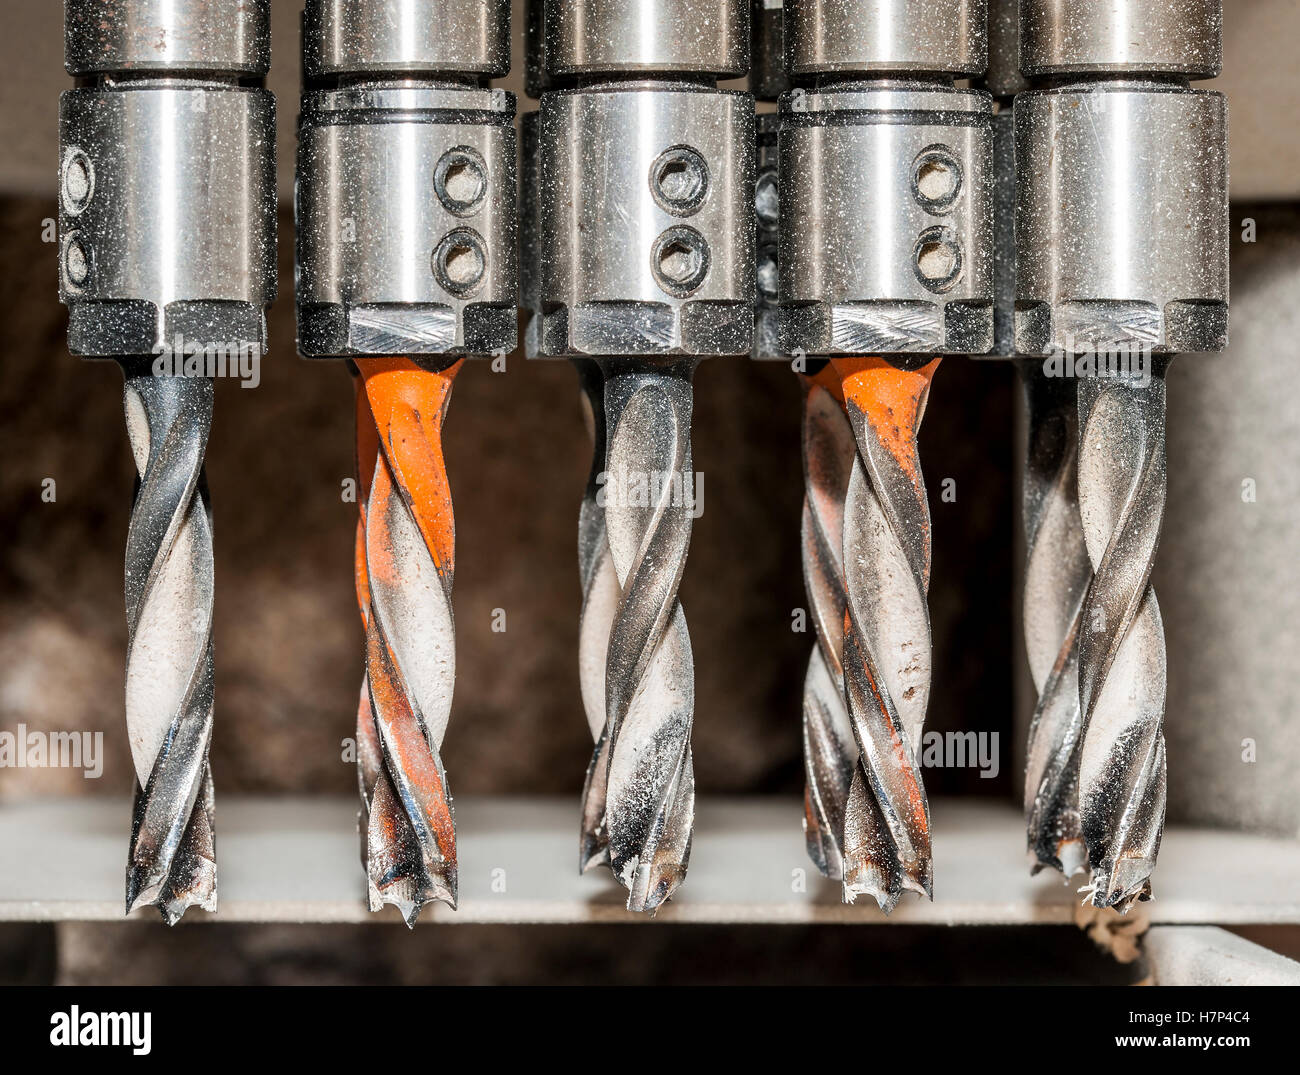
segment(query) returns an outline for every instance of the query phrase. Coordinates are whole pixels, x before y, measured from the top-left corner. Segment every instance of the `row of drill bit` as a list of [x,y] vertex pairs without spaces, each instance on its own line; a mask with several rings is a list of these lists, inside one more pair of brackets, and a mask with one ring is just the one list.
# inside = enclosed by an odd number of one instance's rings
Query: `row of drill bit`
[[[933,896],[930,814],[917,756],[930,690],[930,518],[916,440],[940,354],[1038,355],[1064,346],[1141,343],[1157,349],[1146,378],[1072,379],[1021,358],[1030,423],[1025,472],[1026,636],[1038,703],[1030,733],[1025,805],[1032,860],[1070,875],[1088,866],[1092,902],[1122,909],[1148,893],[1164,815],[1164,640],[1150,574],[1164,509],[1164,354],[1223,345],[1217,292],[1173,279],[1192,253],[1218,270],[1222,109],[1184,84],[1217,68],[1218,3],[1177,0],[1149,26],[1139,4],[1021,5],[1019,56],[986,73],[985,4],[965,0],[764,0],[754,5],[755,91],[782,96],[778,115],[755,124],[751,98],[717,86],[750,65],[745,5],[737,0],[644,0],[655,19],[624,6],[539,0],[529,7],[529,87],[542,109],[524,121],[523,265],[517,265],[514,99],[487,86],[510,68],[508,3],[402,0],[402,19],[361,0],[308,0],[297,204],[299,349],[307,356],[347,358],[356,381],[359,496],[355,581],[365,636],[365,674],[357,713],[362,850],[372,910],[392,902],[411,925],[428,902],[457,903],[455,825],[441,748],[452,708],[454,519],[440,436],[462,359],[514,350],[517,305],[529,310],[528,355],[573,360],[591,425],[594,461],[579,520],[581,694],[595,745],[582,799],[579,868],[607,866],[627,891],[629,909],[654,912],[685,879],[693,828],[694,659],[679,592],[692,530],[692,380],[701,359],[716,355],[797,356],[804,406],[803,568],[817,634],[803,691],[807,845],[819,870],[890,911],[907,891]],[[260,84],[270,58],[265,0],[219,9],[201,0],[67,0],[68,70],[88,83],[65,96],[62,116],[61,281],[74,353],[120,357],[139,479],[127,550],[127,719],[137,779],[127,906],[158,905],[169,922],[216,899],[209,750],[213,715],[211,514],[201,467],[212,411],[212,378],[158,376],[147,357],[173,335],[265,343],[264,309],[274,295],[274,106]],[[1043,112],[1128,93],[1142,135],[1205,174],[1191,240],[1151,236],[1156,262],[1130,293],[1090,279],[1059,239],[1099,231],[1087,212],[1127,194],[1098,168],[1069,174],[1084,196],[1040,204]],[[179,175],[132,148],[165,142],[190,149]],[[1011,67],[1049,83],[1023,96],[1011,136]],[[609,493],[649,475],[654,494],[645,504]],[[1167,80],[1145,96],[1124,74]],[[1120,136],[1090,113],[1096,143]],[[985,76],[994,98],[956,83]],[[1115,82],[1058,85],[1077,72]],[[991,26],[1007,29],[1006,5],[995,4]],[[200,258],[181,236],[210,243]]]

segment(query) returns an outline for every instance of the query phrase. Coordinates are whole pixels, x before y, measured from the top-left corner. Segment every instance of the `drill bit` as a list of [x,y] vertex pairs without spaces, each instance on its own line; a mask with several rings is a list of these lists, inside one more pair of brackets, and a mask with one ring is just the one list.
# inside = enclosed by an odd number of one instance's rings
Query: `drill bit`
[[609,843],[606,816],[606,781],[609,763],[609,730],[606,718],[606,667],[611,627],[621,591],[609,548],[602,491],[604,482],[607,444],[605,412],[605,378],[597,362],[587,359],[573,359],[582,390],[585,414],[593,442],[593,460],[579,515],[579,570],[583,596],[579,630],[579,671],[582,699],[595,746],[584,786],[580,847],[580,872],[601,864],[609,865]]
[[1042,362],[1026,358],[1018,363],[1024,387],[1028,420],[1028,441],[1024,469],[1024,517],[1026,548],[1024,627],[1030,668],[1038,699],[1029,730],[1024,799],[1029,853],[1035,872],[1047,866],[1061,871],[1067,879],[1083,868],[1086,858],[1078,811],[1078,752],[1081,715],[1079,703],[1078,638],[1083,602],[1092,574],[1080,516],[1077,487],[1078,431],[1077,380],[1045,375]]
[[366,681],[359,713],[359,773],[362,799],[363,849],[371,911],[394,903],[412,928],[424,904],[438,900],[456,906],[457,884],[454,818],[440,751],[450,712],[454,682],[454,629],[451,594],[454,572],[454,521],[440,435],[459,361],[427,369],[406,358],[358,358],[358,463],[374,462],[368,484],[363,476],[357,570],[358,594],[366,636]]
[[929,810],[916,758],[929,694],[931,656],[927,597],[930,569],[930,518],[915,440],[939,358],[924,362],[899,358],[833,359],[831,364],[842,380],[846,407],[858,447],[845,503],[844,554],[847,601],[843,655],[846,702],[859,752],[845,811],[843,882],[846,901],[868,893],[888,913],[907,890],[933,896]]
[[803,710],[803,736],[806,779],[804,828],[808,853],[823,876],[842,881],[845,808],[859,756],[847,708],[842,660],[846,606],[843,551],[845,502],[858,448],[844,407],[842,382],[827,362],[815,373],[801,376],[804,391],[803,458],[806,493],[802,519],[802,556],[805,585],[809,598],[816,635],[805,679]]
[[609,634],[605,700],[608,741],[605,806],[610,867],[628,891],[628,909],[653,912],[669,898],[684,878],[689,857],[694,813],[694,782],[690,738],[694,704],[694,666],[685,617],[677,595],[687,555],[692,524],[693,490],[691,448],[692,378],[697,360],[620,359],[605,362],[605,406],[608,435],[605,517],[610,554],[620,591]]
[[1093,877],[1086,891],[1093,905],[1127,911],[1134,901],[1150,899],[1150,880],[1162,834],[1166,793],[1165,745],[1162,732],[1166,685],[1166,654],[1162,620],[1150,576],[1163,522],[1166,490],[1165,423],[1167,357],[1153,356],[1149,376],[1086,379],[1079,388],[1080,455],[1078,480],[1080,508],[1088,553],[1094,574],[1084,602],[1078,647],[1078,678],[1083,731],[1079,762],[1079,812]]
[[127,885],[127,912],[146,905],[158,906],[166,923],[175,924],[190,906],[216,909],[216,871],[213,832],[213,786],[208,760],[213,721],[213,568],[212,525],[203,461],[212,416],[213,384],[209,378],[153,377],[150,358],[123,359],[126,421],[138,475],[127,543],[125,580],[128,633],[126,716],[136,779]]

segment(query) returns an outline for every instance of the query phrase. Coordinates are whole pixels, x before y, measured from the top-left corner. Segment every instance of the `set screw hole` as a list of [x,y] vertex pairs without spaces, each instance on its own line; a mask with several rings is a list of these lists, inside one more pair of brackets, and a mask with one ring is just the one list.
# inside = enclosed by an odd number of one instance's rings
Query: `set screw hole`
[[447,151],[439,160],[435,168],[434,181],[435,191],[444,208],[458,216],[472,216],[481,209],[488,193],[488,176],[486,163],[477,151],[467,146],[460,146]]
[[667,230],[657,239],[652,252],[652,270],[659,285],[668,294],[682,298],[689,296],[703,283],[709,272],[710,253],[707,241],[693,228],[680,226]]
[[962,275],[963,262],[961,249],[955,234],[950,229],[942,227],[931,227],[922,232],[914,247],[915,270],[917,277],[926,288],[934,292],[948,291]]
[[88,157],[79,150],[73,150],[68,155],[65,162],[63,178],[63,193],[65,208],[69,214],[76,215],[83,211],[89,203],[94,191],[94,178],[93,167]]
[[82,288],[90,277],[91,257],[89,250],[78,235],[74,234],[67,241],[64,252],[64,269],[67,280],[73,287]]
[[482,282],[487,271],[487,254],[483,241],[479,235],[470,229],[462,228],[454,231],[445,236],[435,251],[433,261],[434,273],[441,287],[450,294],[459,297],[469,296]]
[[959,161],[943,146],[935,146],[922,151],[915,160],[913,168],[913,193],[922,207],[931,213],[941,214],[952,208],[962,190],[963,175]]
[[653,196],[662,209],[676,216],[689,216],[698,211],[708,195],[710,179],[707,163],[697,151],[688,146],[678,146],[669,149],[659,156],[651,167],[650,183]]

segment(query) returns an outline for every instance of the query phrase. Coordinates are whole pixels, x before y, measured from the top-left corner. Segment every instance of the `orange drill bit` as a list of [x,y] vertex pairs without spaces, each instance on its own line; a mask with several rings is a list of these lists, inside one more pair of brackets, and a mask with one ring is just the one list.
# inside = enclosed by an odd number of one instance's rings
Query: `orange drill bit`
[[357,359],[357,448],[360,518],[357,531],[356,576],[358,601],[366,634],[366,676],[358,712],[358,766],[362,805],[362,857],[367,870],[371,910],[393,902],[411,927],[425,904],[439,899],[455,907],[457,890],[455,834],[451,800],[440,755],[454,689],[454,626],[451,597],[454,574],[454,519],[440,436],[454,380],[463,361],[428,369],[407,358]]
[[[932,895],[929,810],[916,758],[930,687],[930,641],[927,597],[930,569],[930,520],[916,440],[938,359],[836,358],[806,381],[809,399],[808,421],[824,424],[839,421],[823,393],[842,404],[857,446],[847,482],[842,516],[843,632],[839,669],[852,736],[814,735],[819,757],[809,757],[811,822],[832,876],[839,865],[847,900],[869,893],[888,912],[907,890]],[[828,585],[826,572],[808,571],[814,601],[834,610],[838,596],[817,593]],[[808,460],[809,473],[836,474],[834,460]],[[838,741],[857,757],[826,760],[825,750]],[[815,517],[818,486],[810,480],[810,510]],[[834,626],[825,627],[826,645],[837,642]],[[824,831],[843,814],[842,832]],[[818,437],[806,430],[806,444],[815,449]],[[827,434],[821,443],[833,446],[836,438]],[[843,776],[851,765],[852,773],[846,788]],[[835,713],[820,713],[826,724]],[[833,675],[834,661],[823,661]],[[827,849],[828,836],[839,842]]]

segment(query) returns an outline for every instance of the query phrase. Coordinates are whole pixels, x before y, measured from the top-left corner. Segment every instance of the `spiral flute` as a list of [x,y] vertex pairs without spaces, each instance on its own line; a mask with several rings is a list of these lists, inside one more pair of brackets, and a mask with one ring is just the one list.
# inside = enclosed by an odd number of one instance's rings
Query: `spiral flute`
[[128,913],[141,906],[158,906],[167,924],[175,924],[192,905],[215,911],[217,895],[213,821],[213,785],[208,759],[213,723],[213,568],[212,521],[202,464],[212,416],[213,386],[209,378],[153,377],[147,358],[124,363],[126,419],[139,479],[133,505],[126,554],[126,600],[129,637],[126,676],[126,718],[136,778],[126,900]]
[[1166,802],[1166,758],[1162,731],[1166,691],[1166,650],[1161,616],[1150,576],[1163,522],[1166,492],[1164,359],[1157,359],[1148,381],[1088,381],[1080,387],[1079,501],[1093,577],[1083,608],[1078,648],[1078,676],[1083,732],[1078,771],[1080,820],[1092,874],[1088,891],[1094,905],[1125,910],[1135,901],[1150,898],[1150,880],[1160,843]]
[[1026,645],[1037,701],[1029,732],[1025,786],[1025,810],[1029,853],[1035,871],[1048,866],[1071,878],[1086,862],[1078,809],[1078,771],[1081,718],[1079,699],[1078,639],[1084,599],[1092,574],[1080,516],[1077,481],[1079,435],[1076,381],[1045,376],[1041,362],[1026,360],[1020,363],[1028,414],[1028,444],[1024,468],[1024,519],[1026,546],[1024,617]]
[[358,751],[363,809],[363,851],[371,910],[393,903],[412,927],[424,905],[436,901],[456,905],[457,887],[455,832],[451,800],[440,752],[450,713],[455,680],[454,629],[451,598],[454,575],[454,518],[441,444],[441,429],[460,361],[438,371],[428,371],[405,359],[364,359],[357,362],[360,379],[358,418],[359,462],[364,465],[373,444],[373,471],[368,481],[362,478],[362,522],[357,561],[358,594],[366,633],[366,686],[358,721]]
[[686,621],[677,594],[689,547],[694,497],[690,437],[693,361],[640,365],[624,361],[605,371],[608,435],[605,515],[610,555],[621,593],[610,625],[605,696],[608,755],[605,796],[610,869],[628,890],[628,909],[652,912],[671,896],[685,876],[690,851],[694,811],[694,781],[690,737],[694,706],[694,667]]
[[845,504],[857,454],[855,436],[844,407],[842,383],[828,363],[815,375],[804,376],[803,459],[806,492],[802,522],[803,574],[817,637],[808,663],[803,696],[803,740],[806,777],[804,828],[808,854],[823,875],[842,881],[845,812],[859,753],[847,707],[843,667],[844,627],[847,600],[843,552]]
[[611,628],[620,598],[620,584],[611,555],[606,528],[603,489],[605,478],[607,439],[605,411],[605,378],[598,364],[592,360],[575,359],[593,444],[593,460],[580,511],[578,548],[582,603],[579,630],[579,671],[582,700],[595,746],[584,786],[580,846],[580,870],[584,872],[598,865],[609,865],[609,842],[606,803],[610,734],[606,716],[606,668]]
[[927,598],[930,570],[930,518],[915,440],[939,359],[924,364],[869,358],[831,361],[843,381],[846,407],[858,447],[844,508],[844,550],[847,603],[844,624],[843,666],[847,706],[859,755],[845,811],[843,884],[848,901],[864,894],[874,896],[882,910],[892,910],[906,890],[932,896],[932,873],[929,810],[916,757],[929,696],[931,659]]

